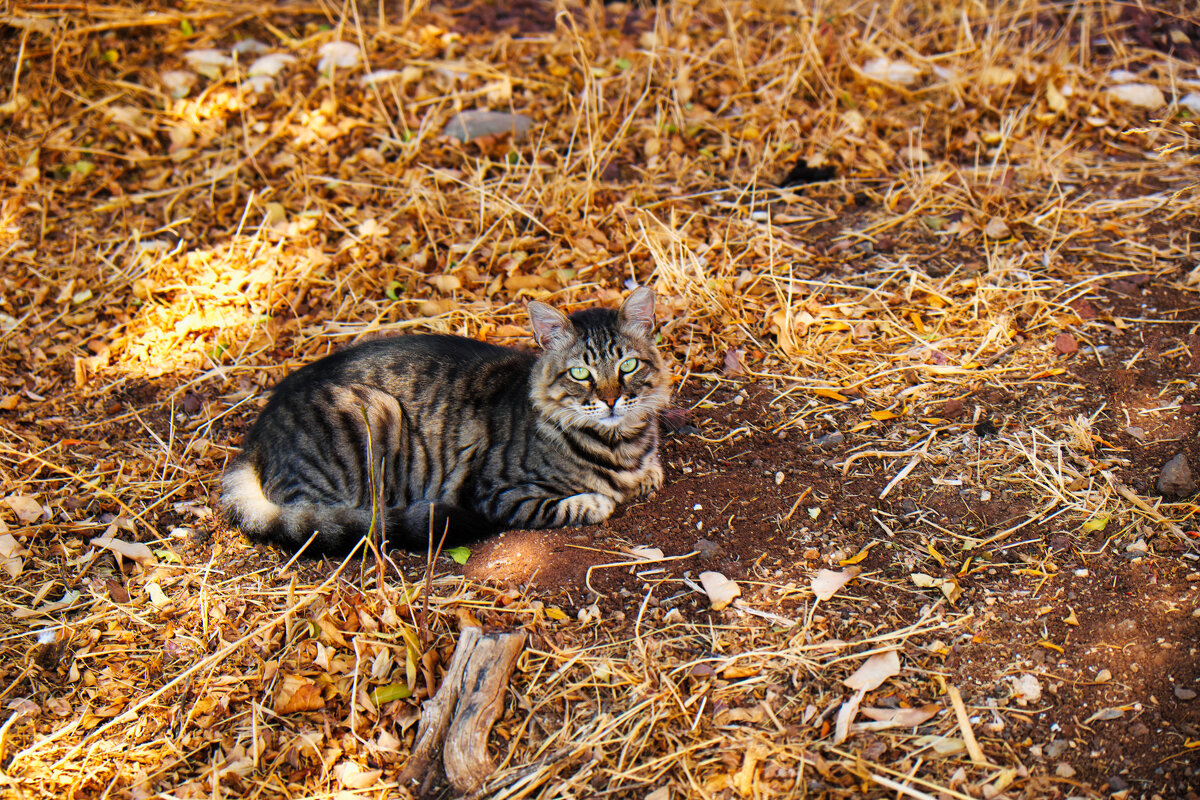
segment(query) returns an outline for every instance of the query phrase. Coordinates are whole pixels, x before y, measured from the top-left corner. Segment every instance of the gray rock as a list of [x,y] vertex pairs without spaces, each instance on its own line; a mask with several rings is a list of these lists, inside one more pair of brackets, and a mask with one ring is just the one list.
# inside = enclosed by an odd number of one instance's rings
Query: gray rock
[[1192,494],[1197,488],[1197,483],[1190,465],[1185,456],[1181,453],[1172,458],[1164,467],[1157,481],[1157,491],[1163,495],[1179,497]]
[[448,121],[444,131],[447,135],[465,142],[479,137],[510,133],[517,137],[521,137],[531,129],[532,119],[526,115],[482,110],[472,110],[458,113]]
[[907,516],[918,513],[919,509],[917,503],[910,498],[905,498],[901,500],[900,509],[903,514]]
[[1068,748],[1068,742],[1064,740],[1055,739],[1044,745],[1043,752],[1047,759],[1056,759]]
[[1194,690],[1180,686],[1175,686],[1173,692],[1176,698],[1182,701],[1189,701],[1195,699],[1197,694]]
[[811,443],[813,447],[819,449],[826,449],[841,445],[845,440],[845,436],[841,432],[835,431],[818,438]]
[[711,561],[716,559],[723,555],[724,551],[720,545],[707,539],[700,539],[695,544],[693,549],[698,552],[698,557],[704,561]]

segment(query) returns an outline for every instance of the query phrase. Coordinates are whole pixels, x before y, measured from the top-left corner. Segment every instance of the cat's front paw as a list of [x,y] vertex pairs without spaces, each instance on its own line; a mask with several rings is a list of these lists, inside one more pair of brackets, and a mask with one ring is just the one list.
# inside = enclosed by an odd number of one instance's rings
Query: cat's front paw
[[655,464],[644,471],[641,479],[634,489],[631,495],[632,498],[644,498],[650,496],[660,488],[663,482],[664,477],[663,472],[660,466]]
[[586,525],[598,523],[608,518],[615,511],[616,504],[613,499],[605,495],[597,493],[585,493],[571,496],[564,499],[560,505],[566,511],[564,523],[572,525]]

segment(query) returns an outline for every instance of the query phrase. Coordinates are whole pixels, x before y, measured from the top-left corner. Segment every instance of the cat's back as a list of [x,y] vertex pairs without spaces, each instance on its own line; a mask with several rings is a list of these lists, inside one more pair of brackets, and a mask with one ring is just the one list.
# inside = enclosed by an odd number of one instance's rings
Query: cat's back
[[464,337],[439,334],[413,334],[367,341],[330,354],[293,372],[277,385],[274,392],[276,397],[298,393],[303,394],[326,387],[364,384],[389,392],[417,392],[446,382],[467,385],[500,380],[510,387],[516,384],[526,384],[536,356],[530,352],[496,345]]

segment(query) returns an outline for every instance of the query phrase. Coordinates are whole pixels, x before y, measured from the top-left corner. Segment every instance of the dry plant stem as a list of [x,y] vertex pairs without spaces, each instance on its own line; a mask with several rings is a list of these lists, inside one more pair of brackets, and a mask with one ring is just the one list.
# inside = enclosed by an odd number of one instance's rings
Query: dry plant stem
[[976,739],[971,726],[970,717],[961,696],[959,689],[951,683],[947,688],[948,696],[953,706],[958,725],[964,741],[965,746],[973,762],[979,765],[989,765],[987,759]]

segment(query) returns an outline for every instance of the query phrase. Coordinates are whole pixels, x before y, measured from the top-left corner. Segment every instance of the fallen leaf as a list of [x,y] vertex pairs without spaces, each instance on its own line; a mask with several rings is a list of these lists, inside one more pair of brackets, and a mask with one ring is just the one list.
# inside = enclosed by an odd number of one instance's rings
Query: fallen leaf
[[730,580],[720,573],[711,571],[707,571],[700,574],[701,583],[710,600],[711,606],[714,610],[720,610],[726,608],[737,597],[741,594],[739,586],[734,581]]
[[294,674],[285,674],[278,687],[274,703],[274,711],[278,714],[287,714],[299,712],[318,710],[325,707],[325,703],[319,687],[311,680]]
[[28,553],[27,549],[14,537],[8,533],[4,533],[0,535],[0,557],[6,558],[10,558],[22,556]]
[[290,54],[280,53],[274,53],[260,57],[247,69],[247,75],[251,77],[263,76],[274,77],[286,66],[296,62],[296,58]]
[[855,672],[842,682],[850,688],[864,691],[870,691],[876,688],[889,678],[899,674],[901,667],[898,651],[890,650],[885,652],[876,654],[867,659]]
[[921,74],[921,69],[903,61],[897,61],[882,57],[868,61],[863,65],[862,70],[865,75],[873,80],[898,84],[904,86],[914,84]]
[[144,588],[153,605],[160,608],[170,603],[169,598],[158,584],[154,582],[148,582]]
[[1139,107],[1151,109],[1163,107],[1166,103],[1163,93],[1156,87],[1147,84],[1135,83],[1128,83],[1111,87],[1107,92],[1109,96],[1120,102]]
[[375,785],[379,780],[382,774],[382,769],[364,769],[354,762],[344,761],[334,767],[333,773],[341,785],[348,789],[364,789]]
[[150,566],[156,564],[157,560],[149,547],[142,543],[132,543],[106,536],[102,536],[89,540],[91,545],[105,548],[134,561],[143,566]]
[[723,361],[723,373],[727,376],[735,376],[745,374],[746,370],[744,362],[745,350],[740,348],[729,348],[726,351]]
[[11,495],[3,500],[22,522],[29,523],[35,522],[43,516],[44,512],[43,508],[34,497],[23,495]]
[[1003,218],[996,216],[992,216],[985,225],[984,232],[987,237],[994,239],[1001,239],[1006,238],[1012,233],[1009,225]]
[[640,559],[653,561],[662,560],[664,557],[664,553],[660,548],[648,547],[634,547],[629,550],[630,554]]
[[1086,719],[1085,724],[1089,724],[1095,721],[1106,721],[1121,718],[1127,709],[1124,707],[1111,707],[1104,708],[1096,712]]
[[871,707],[861,708],[859,713],[875,721],[860,727],[874,731],[883,730],[894,727],[902,727],[906,728],[919,726],[938,714],[942,709],[938,704],[928,704],[918,708],[877,708]]
[[464,546],[458,546],[451,548],[444,549],[444,553],[458,564],[465,564],[469,558],[471,553],[470,549]]
[[848,571],[838,572],[822,568],[811,580],[811,589],[818,600],[827,600],[833,597],[847,583],[856,575]]
[[361,59],[361,54],[358,46],[349,42],[341,41],[333,41],[325,44],[318,51],[321,57],[318,63],[318,71],[324,73],[330,72],[334,68],[349,69],[357,66]]
[[1069,333],[1064,332],[1058,334],[1054,341],[1054,348],[1056,352],[1066,355],[1074,353],[1078,351],[1078,346],[1075,337]]
[[839,744],[845,741],[849,736],[850,726],[858,712],[859,706],[865,694],[865,690],[860,689],[854,693],[851,698],[843,703],[839,709],[835,724],[834,744]]
[[450,293],[459,289],[462,287],[462,282],[457,276],[451,275],[434,275],[426,278],[426,282],[432,285],[438,291],[442,293]]

